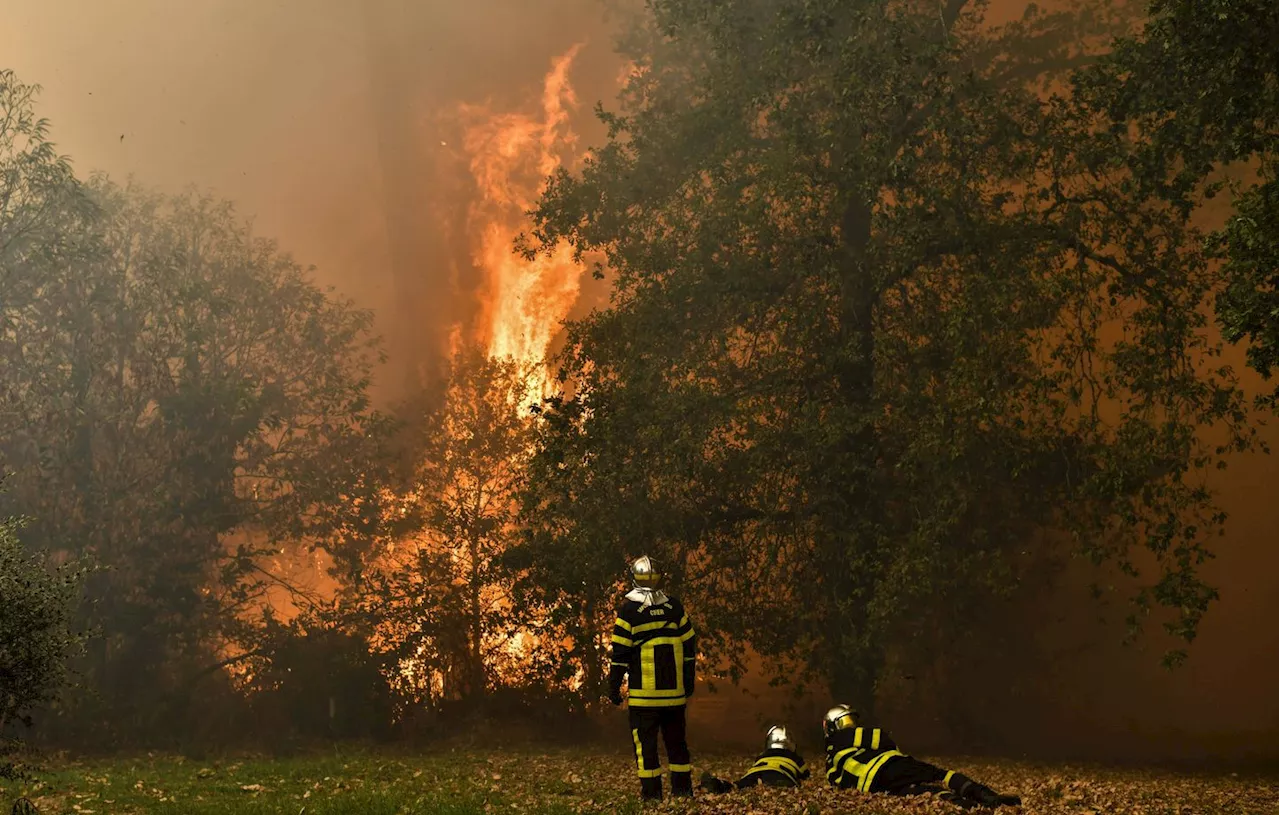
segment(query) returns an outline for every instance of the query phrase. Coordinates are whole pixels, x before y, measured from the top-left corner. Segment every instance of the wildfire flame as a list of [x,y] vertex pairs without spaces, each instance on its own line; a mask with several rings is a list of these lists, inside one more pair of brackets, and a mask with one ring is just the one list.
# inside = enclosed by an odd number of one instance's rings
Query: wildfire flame
[[492,356],[511,357],[523,364],[538,364],[543,377],[536,390],[546,391],[545,369],[541,366],[553,337],[577,300],[582,267],[573,261],[571,248],[561,245],[554,253],[527,260],[513,252],[513,240],[528,226],[526,214],[544,190],[547,177],[560,167],[565,157],[577,156],[577,137],[570,127],[569,114],[578,103],[567,74],[580,48],[580,43],[553,60],[551,69],[544,79],[540,112],[532,115],[520,112],[492,113],[483,106],[463,105],[462,112],[466,128],[463,143],[478,195],[469,209],[468,226],[473,262],[483,272],[485,288],[478,334]]

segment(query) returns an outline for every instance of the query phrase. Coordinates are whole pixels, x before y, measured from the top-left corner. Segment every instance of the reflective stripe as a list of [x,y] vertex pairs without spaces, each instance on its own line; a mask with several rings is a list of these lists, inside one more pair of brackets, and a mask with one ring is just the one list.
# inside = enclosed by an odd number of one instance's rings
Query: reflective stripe
[[942,782],[945,787],[950,788],[950,783],[952,779],[956,772],[948,770],[946,773]]
[[838,751],[832,758],[832,762],[827,774],[830,783],[837,786],[842,781],[845,773],[857,780],[856,788],[865,792],[869,791],[877,771],[889,759],[903,754],[896,750],[888,750],[875,756],[865,763],[857,760],[853,755],[863,750],[857,746]]
[[615,625],[622,628],[627,631],[632,631],[632,626],[619,616],[615,621]]
[[871,761],[867,766],[859,782],[858,789],[864,792],[869,792],[875,776],[879,769],[891,758],[902,755],[899,751],[890,750],[880,755]]
[[623,637],[614,633],[611,639],[612,643],[618,644],[630,647],[634,646],[634,641]]
[[[641,680],[638,687],[642,692],[656,690],[656,668],[654,650],[661,645],[670,645],[673,649],[673,658],[677,666],[683,661],[683,643],[676,637],[658,637],[643,642],[641,646]],[[676,688],[672,689],[665,689],[677,691],[683,696],[685,690],[682,670],[676,670],[675,675]],[[632,689],[633,696],[636,689]]]
[[683,641],[687,641],[696,635],[692,629],[686,633],[679,638]]
[[793,781],[797,779],[800,772],[798,765],[792,760],[784,756],[767,756],[757,760],[745,775],[749,776],[753,774],[768,771],[774,771],[783,773]]
[[671,772],[690,773],[692,772],[692,765],[688,764],[669,764],[668,767]]
[[850,747],[836,753],[832,759],[832,763],[827,773],[829,781],[835,784],[843,770],[843,765],[846,758],[860,749],[856,747]]
[[871,748],[874,750],[879,749],[881,737],[881,731],[877,728],[872,731],[872,735]]
[[637,767],[640,773],[643,774],[644,770],[643,761],[643,753],[641,744],[638,735],[638,729],[632,729],[636,757]]
[[633,634],[637,634],[669,627],[672,628],[677,628],[671,621],[663,620],[665,621],[659,621],[637,625],[629,629]]
[[686,697],[682,695],[678,697],[670,698],[637,698],[632,691],[628,704],[632,707],[667,707],[682,706],[686,704]]
[[683,690],[678,688],[673,689],[632,688],[629,694],[634,698],[661,698],[679,696],[685,695]]
[[654,770],[646,769],[644,765],[643,750],[638,733],[638,729],[632,729],[633,739],[635,746],[638,774],[640,778],[649,778],[661,776],[662,772],[660,767]]

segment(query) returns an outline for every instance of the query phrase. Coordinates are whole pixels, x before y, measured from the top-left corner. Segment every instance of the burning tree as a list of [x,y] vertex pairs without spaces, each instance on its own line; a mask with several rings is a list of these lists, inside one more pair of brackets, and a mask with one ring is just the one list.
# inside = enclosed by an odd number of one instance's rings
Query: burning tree
[[515,534],[517,502],[532,444],[532,418],[528,410],[536,375],[532,368],[509,359],[491,358],[476,346],[463,346],[451,359],[444,393],[403,410],[400,455],[413,461],[407,482],[382,499],[383,530],[396,522],[404,532],[378,538],[371,547],[353,538],[334,552],[341,565],[343,618],[370,631],[370,643],[396,665],[396,682],[412,703],[425,703],[429,709],[447,701],[482,699],[492,687],[510,682],[521,640],[530,634],[508,624],[510,601],[507,576],[497,561]]

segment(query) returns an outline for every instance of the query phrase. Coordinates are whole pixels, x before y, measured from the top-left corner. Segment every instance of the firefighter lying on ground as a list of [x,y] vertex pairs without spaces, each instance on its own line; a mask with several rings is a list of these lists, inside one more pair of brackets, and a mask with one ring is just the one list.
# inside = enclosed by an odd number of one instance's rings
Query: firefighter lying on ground
[[686,739],[686,702],[695,689],[696,633],[679,600],[658,589],[660,574],[648,556],[636,559],[631,566],[634,588],[625,595],[613,628],[609,699],[615,706],[622,703],[621,687],[625,677],[629,686],[629,720],[643,799],[662,800],[662,769],[658,753],[658,733],[663,735],[671,777],[671,791],[674,796],[692,796],[692,766]]
[[846,705],[837,705],[829,710],[824,718],[823,725],[826,748],[826,767],[828,783],[839,788],[854,788],[867,793],[883,792],[893,795],[912,795],[940,791],[939,797],[966,809],[975,807],[1020,806],[1020,797],[1009,795],[1001,795],[963,775],[915,759],[900,752],[892,739],[881,729],[860,726],[857,713]]
[[788,735],[785,727],[775,726],[768,731],[766,738],[766,749],[758,757],[750,769],[735,783],[705,774],[698,785],[709,793],[725,793],[758,785],[774,787],[796,787],[810,776],[810,772],[801,756],[795,751],[794,744]]

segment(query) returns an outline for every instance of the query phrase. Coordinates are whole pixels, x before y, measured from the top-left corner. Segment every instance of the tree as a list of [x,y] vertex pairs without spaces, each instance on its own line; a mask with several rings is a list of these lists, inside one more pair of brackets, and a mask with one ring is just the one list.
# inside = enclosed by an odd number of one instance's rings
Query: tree
[[460,348],[449,361],[443,394],[405,404],[399,434],[400,454],[409,464],[408,479],[384,478],[379,521],[369,528],[382,530],[374,545],[335,540],[333,555],[342,566],[339,575],[346,625],[369,632],[370,641],[398,667],[398,682],[409,699],[432,710],[447,701],[480,702],[492,688],[524,678],[514,673],[521,656],[511,650],[513,641],[532,635],[524,615],[514,614],[506,573],[500,569],[500,556],[515,536],[519,493],[524,482],[526,462],[532,448],[532,419],[527,408],[532,398],[533,370],[512,360],[490,358],[480,349],[470,345]]
[[[611,306],[571,325],[562,373],[569,386],[542,441],[533,504],[556,522],[547,538],[592,540],[615,554],[642,546],[663,555],[720,652],[740,671],[743,642],[767,656],[780,681],[819,681],[840,698],[870,699],[889,653],[960,647],[972,609],[1011,590],[1035,560],[1067,550],[1119,565],[1134,581],[1132,625],[1162,606],[1169,632],[1189,641],[1215,592],[1198,578],[1208,535],[1222,520],[1197,474],[1253,441],[1234,373],[1218,363],[1199,310],[1214,285],[1187,211],[1133,191],[1132,142],[1074,99],[1053,93],[1070,70],[1094,61],[1117,24],[1101,5],[1049,14],[1029,6],[1023,19],[998,27],[983,22],[984,4],[744,0],[715,4],[675,1],[647,3],[649,15],[622,48],[635,67],[616,112],[600,112],[610,136],[576,174],[558,172],[536,210],[528,253],[566,241],[613,279]],[[580,599],[580,573],[566,570],[557,587]],[[1219,426],[1231,442],[1214,450],[1197,433]]]
[[[1277,359],[1277,234],[1280,230],[1277,214],[1277,78],[1276,5],[1262,0],[1153,0],[1148,7],[1149,18],[1139,34],[1121,39],[1107,59],[1077,77],[1076,90],[1083,100],[1109,116],[1114,124],[1131,126],[1134,131],[1134,177],[1147,194],[1158,195],[1181,207],[1192,208],[1223,186],[1223,167],[1243,163],[1252,180],[1244,184],[1228,175],[1236,192],[1227,225],[1210,237],[1210,253],[1222,263],[1223,284],[1214,303],[1223,334],[1232,344],[1248,339],[1248,364],[1266,379],[1274,373]],[[1274,410],[1276,391],[1268,398]]]
[[244,633],[244,616],[260,606],[271,577],[264,558],[294,539],[320,504],[337,500],[322,490],[323,458],[344,452],[374,418],[366,397],[371,369],[379,358],[369,313],[313,285],[306,269],[251,232],[228,203],[192,193],[168,197],[98,178],[81,186],[45,138],[46,125],[32,114],[34,90],[5,75],[0,144],[0,359],[0,456],[13,475],[3,511],[29,516],[28,540],[55,553],[87,554],[107,568],[88,579],[84,621],[103,631],[89,651],[83,704],[103,707],[80,710],[76,726],[110,728],[117,739],[150,737],[182,728],[184,715],[195,716],[194,691],[228,640]]
[[25,550],[17,534],[20,524],[16,519],[0,519],[0,605],[5,611],[0,617],[0,740],[7,724],[20,721],[28,727],[32,725],[31,712],[55,700],[68,682],[68,663],[84,645],[87,636],[75,624],[76,610],[87,569],[82,563],[73,561],[52,567],[45,555]]

